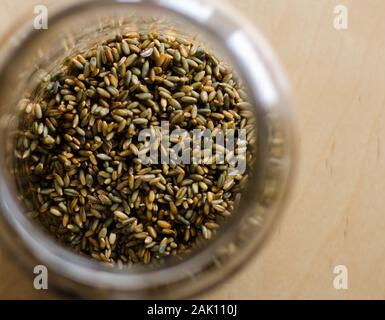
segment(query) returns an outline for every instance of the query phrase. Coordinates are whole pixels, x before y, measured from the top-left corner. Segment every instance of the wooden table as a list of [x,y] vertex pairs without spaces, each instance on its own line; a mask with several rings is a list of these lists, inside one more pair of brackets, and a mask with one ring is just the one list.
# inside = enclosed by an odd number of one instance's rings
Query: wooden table
[[[385,63],[385,1],[379,0],[232,0],[264,33],[273,45],[289,75],[295,98],[300,151],[297,179],[289,205],[274,234],[259,255],[253,259],[242,271],[219,287],[206,294],[202,298],[234,299],[283,298],[305,299],[312,298],[365,298],[385,299],[385,293]],[[35,291],[32,286],[33,274],[22,273],[0,251],[0,298],[55,298],[50,291]],[[3,0],[0,20],[3,28],[34,3],[43,3],[47,1]],[[349,11],[349,25],[347,30],[336,30],[333,26],[335,5],[345,5]],[[333,285],[334,276],[333,271],[336,265],[346,265],[349,273],[348,290],[336,290]]]

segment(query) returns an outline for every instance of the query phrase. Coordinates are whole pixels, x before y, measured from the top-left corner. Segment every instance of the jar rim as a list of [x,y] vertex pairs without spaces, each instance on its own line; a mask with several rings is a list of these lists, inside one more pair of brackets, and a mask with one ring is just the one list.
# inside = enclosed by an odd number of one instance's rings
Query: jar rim
[[[293,152],[292,141],[292,134],[288,84],[273,53],[260,34],[223,3],[219,6],[213,1],[205,1],[185,0],[182,6],[179,0],[87,0],[67,4],[56,12],[54,6],[51,10],[50,23],[54,24],[75,9],[77,14],[81,14],[82,10],[87,10],[88,5],[106,6],[117,4],[121,5],[150,6],[155,9],[161,9],[178,15],[181,19],[185,19],[200,29],[204,29],[220,41],[232,60],[238,62],[237,66],[244,79],[253,90],[250,90],[252,100],[258,104],[261,113],[278,113],[287,121],[285,130],[288,137],[289,151]],[[153,271],[146,272],[146,282],[143,281],[143,273],[115,272],[102,268],[100,262],[91,260],[72,252],[56,242],[43,232],[32,233],[36,228],[23,214],[4,178],[0,183],[0,193],[3,195],[0,200],[0,206],[7,221],[23,240],[27,248],[41,261],[52,267],[59,275],[77,282],[82,285],[93,287],[97,280],[97,286],[103,289],[130,292],[135,296],[135,292],[151,290],[182,282],[190,276],[186,274],[185,263],[188,263],[193,276],[203,271],[203,268],[211,262],[213,255],[223,244],[223,239],[230,243],[235,236],[228,233],[223,233],[209,243],[205,250],[194,255],[174,266]],[[215,283],[219,282],[222,277],[231,273],[253,252],[260,246],[266,235],[283,202],[287,190],[283,190],[279,200],[274,208],[269,208],[270,212],[258,235],[253,238],[249,247],[233,261],[229,261],[221,272],[210,272],[203,275],[191,285],[187,294],[175,291],[177,295],[185,296],[201,291]],[[283,189],[287,189],[292,171],[293,154],[291,154],[286,164]],[[2,165],[0,170],[2,175],[6,165]],[[227,25],[225,29],[217,26]],[[226,32],[232,30],[231,34]]]

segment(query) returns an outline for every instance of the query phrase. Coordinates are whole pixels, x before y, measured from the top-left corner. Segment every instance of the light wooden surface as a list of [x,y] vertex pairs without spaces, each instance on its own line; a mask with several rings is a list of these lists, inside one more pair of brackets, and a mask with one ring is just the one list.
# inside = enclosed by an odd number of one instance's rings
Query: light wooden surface
[[[238,274],[202,297],[219,299],[300,298],[365,298],[385,299],[385,112],[385,21],[383,17],[385,1],[378,0],[232,0],[264,33],[272,44],[287,71],[292,84],[295,98],[300,150],[297,180],[290,203],[274,234],[261,253],[256,257]],[[55,298],[51,292],[36,292],[32,287],[32,273],[24,274],[0,252],[0,298]],[[1,24],[5,27],[24,10],[31,1],[13,0],[2,0],[0,15]],[[349,30],[338,31],[333,28],[333,7],[340,4],[346,5],[349,10]],[[340,264],[346,265],[349,272],[349,290],[336,290],[333,286],[333,267]]]

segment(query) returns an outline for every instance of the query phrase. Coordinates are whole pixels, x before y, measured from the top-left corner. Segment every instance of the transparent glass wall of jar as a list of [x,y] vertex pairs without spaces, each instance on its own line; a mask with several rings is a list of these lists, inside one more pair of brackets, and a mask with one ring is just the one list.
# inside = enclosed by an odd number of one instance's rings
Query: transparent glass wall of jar
[[[0,177],[1,235],[4,245],[12,256],[16,256],[24,267],[38,262],[46,265],[50,271],[50,280],[65,291],[89,297],[145,298],[149,297],[168,298],[187,297],[207,289],[220,282],[250,259],[252,253],[257,252],[283,208],[292,176],[294,153],[291,112],[286,81],[271,50],[259,34],[231,8],[220,2],[187,0],[131,1],[94,0],[70,2],[49,8],[49,26],[47,30],[34,30],[29,19],[17,22],[14,29],[3,40],[0,61],[0,120],[1,128]],[[18,116],[18,102],[31,90],[66,57],[79,52],[103,40],[132,31],[154,32],[192,39],[228,62],[248,88],[258,121],[255,172],[245,191],[240,205],[229,222],[223,226],[215,239],[184,260],[171,262],[159,268],[136,267],[128,272],[108,268],[97,262],[77,255],[57,243],[25,216],[25,210],[16,190],[13,175],[12,156]]]

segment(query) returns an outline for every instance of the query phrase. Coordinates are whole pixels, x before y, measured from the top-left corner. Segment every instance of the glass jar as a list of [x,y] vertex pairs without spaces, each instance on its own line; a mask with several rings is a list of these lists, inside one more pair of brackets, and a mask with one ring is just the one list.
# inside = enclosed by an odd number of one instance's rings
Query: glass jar
[[[68,293],[90,298],[180,298],[192,296],[209,288],[226,278],[249,260],[266,238],[283,207],[293,172],[293,148],[292,123],[288,95],[288,86],[274,55],[259,33],[254,29],[232,8],[222,2],[186,0],[86,0],[64,3],[48,8],[49,22],[47,30],[34,30],[30,20],[21,21],[3,40],[0,61],[0,127],[1,131],[0,174],[0,222],[2,243],[23,265],[42,264],[48,267],[50,283]],[[140,266],[123,271],[108,267],[72,252],[54,240],[25,215],[25,209],[16,190],[13,175],[12,158],[14,135],[18,120],[18,103],[25,93],[34,89],[39,81],[66,57],[113,36],[133,31],[148,31],[192,39],[229,62],[249,90],[249,94],[254,106],[257,120],[257,158],[254,164],[254,174],[249,181],[239,206],[227,223],[221,227],[215,239],[211,240],[204,248],[179,261],[168,262],[160,268]]]

